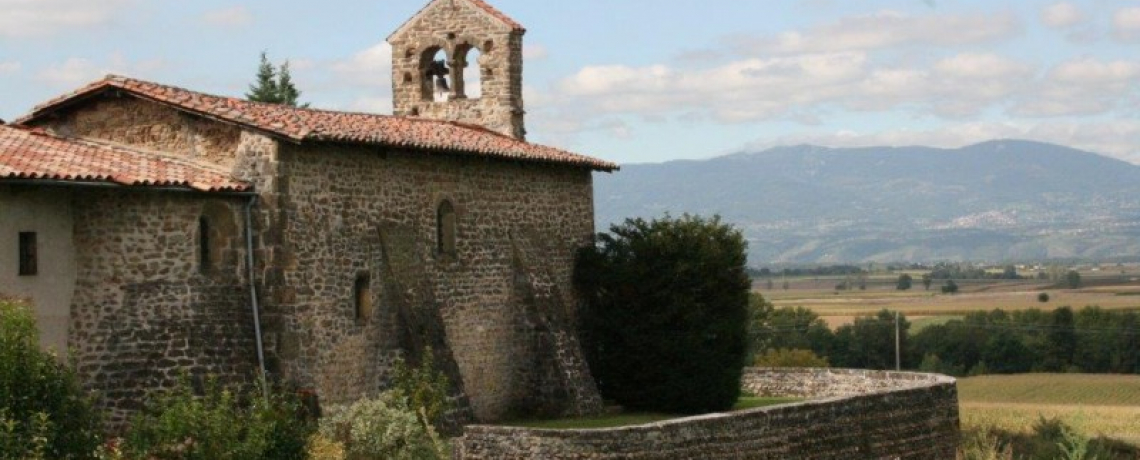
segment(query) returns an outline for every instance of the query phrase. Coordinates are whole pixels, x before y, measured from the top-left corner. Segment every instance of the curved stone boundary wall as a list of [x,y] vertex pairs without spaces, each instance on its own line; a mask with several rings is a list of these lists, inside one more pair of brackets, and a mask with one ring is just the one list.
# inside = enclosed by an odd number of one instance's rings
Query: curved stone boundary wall
[[959,422],[956,380],[938,375],[878,371],[811,369],[763,369],[747,368],[741,386],[759,395],[807,397],[811,401],[726,413],[719,413],[622,428],[579,430],[552,430],[473,425],[465,428],[464,436],[456,441],[455,459],[785,459],[804,458],[835,459],[954,459],[959,435]]

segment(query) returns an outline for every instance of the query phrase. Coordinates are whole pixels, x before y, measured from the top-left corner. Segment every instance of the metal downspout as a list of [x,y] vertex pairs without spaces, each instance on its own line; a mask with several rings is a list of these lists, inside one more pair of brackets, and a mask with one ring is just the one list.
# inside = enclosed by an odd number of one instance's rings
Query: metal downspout
[[255,275],[255,259],[253,249],[253,233],[251,213],[252,208],[259,198],[255,195],[250,197],[245,207],[244,216],[245,222],[247,266],[251,300],[251,306],[254,322],[257,355],[258,359],[260,384],[264,396],[268,401],[268,391],[266,377],[266,373],[258,297]]

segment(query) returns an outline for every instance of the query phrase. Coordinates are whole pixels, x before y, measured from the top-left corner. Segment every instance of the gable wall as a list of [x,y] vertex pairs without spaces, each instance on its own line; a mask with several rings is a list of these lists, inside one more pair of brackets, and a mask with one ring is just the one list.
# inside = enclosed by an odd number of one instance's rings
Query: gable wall
[[[569,325],[577,301],[570,287],[575,249],[590,241],[593,230],[592,176],[587,169],[449,157],[332,145],[283,147],[281,158],[281,206],[287,218],[279,251],[287,261],[269,289],[267,348],[277,357],[280,372],[316,390],[324,403],[343,403],[380,390],[387,382],[391,361],[403,349],[414,352],[427,344],[445,352],[443,367],[455,366],[477,419],[490,420],[567,402],[566,390],[542,393],[560,384],[551,382],[553,342],[540,332],[552,328],[563,330]],[[456,258],[436,253],[436,210],[443,198],[453,202],[458,220]],[[374,317],[357,320],[353,297],[354,279],[363,272],[371,275]],[[587,372],[587,383],[578,383],[597,399]]]
[[41,122],[46,127],[64,136],[99,139],[162,152],[191,159],[207,161],[226,167],[235,166],[236,151],[242,139],[242,128],[191,115],[160,104],[127,96],[117,98],[107,97],[96,99],[74,109],[63,112],[56,118],[46,119]]

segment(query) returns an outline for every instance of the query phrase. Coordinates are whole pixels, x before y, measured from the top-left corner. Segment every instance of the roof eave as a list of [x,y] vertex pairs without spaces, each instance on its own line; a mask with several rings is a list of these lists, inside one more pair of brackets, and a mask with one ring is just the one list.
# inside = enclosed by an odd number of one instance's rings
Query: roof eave
[[214,121],[251,130],[265,135],[295,143],[300,143],[306,140],[306,135],[297,136],[264,128],[253,124],[216,116],[210,113],[152,97],[130,88],[117,85],[110,81],[105,81],[101,85],[53,100],[46,104],[35,108],[32,112],[17,120],[12,124],[25,125],[35,122],[43,118],[96,97],[110,91],[119,91],[137,98],[158,104]]

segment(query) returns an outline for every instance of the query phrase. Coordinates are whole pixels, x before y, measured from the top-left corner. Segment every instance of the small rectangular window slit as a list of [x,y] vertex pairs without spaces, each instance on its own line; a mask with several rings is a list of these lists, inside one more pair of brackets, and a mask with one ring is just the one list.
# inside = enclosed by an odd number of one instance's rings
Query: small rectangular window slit
[[34,232],[19,232],[19,276],[34,276],[38,274],[37,239],[37,234]]

